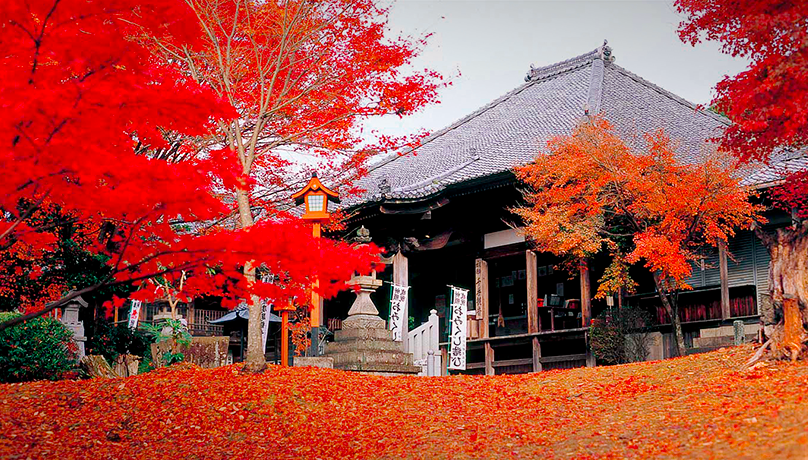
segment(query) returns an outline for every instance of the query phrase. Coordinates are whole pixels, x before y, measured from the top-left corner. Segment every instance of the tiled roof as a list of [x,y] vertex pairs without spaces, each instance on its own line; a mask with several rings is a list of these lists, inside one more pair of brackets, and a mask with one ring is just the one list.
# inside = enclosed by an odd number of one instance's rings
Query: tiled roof
[[679,143],[679,152],[685,162],[697,161],[706,148],[706,141],[717,136],[728,123],[725,118],[704,110],[614,64],[611,49],[605,45],[590,52],[546,67],[531,69],[524,84],[424,140],[416,149],[393,154],[371,166],[369,174],[357,184],[366,191],[364,195],[346,200],[342,206],[353,207],[376,202],[405,201],[418,201],[442,192],[448,187],[510,170],[516,166],[529,163],[545,147],[548,140],[557,135],[568,134],[586,114],[602,113],[629,145],[640,147],[645,133],[661,128]]
[[761,166],[742,180],[742,184],[747,186],[764,187],[777,184],[784,179],[788,174],[796,172],[808,170],[808,150],[803,150],[798,152],[785,153],[779,156],[781,157],[773,161],[768,165]]

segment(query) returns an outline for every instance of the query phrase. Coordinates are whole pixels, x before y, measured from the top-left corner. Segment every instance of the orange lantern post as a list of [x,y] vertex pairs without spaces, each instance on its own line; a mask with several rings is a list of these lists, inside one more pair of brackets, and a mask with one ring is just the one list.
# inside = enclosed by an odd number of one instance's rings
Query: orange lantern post
[[290,298],[288,305],[276,306],[276,310],[280,311],[282,321],[281,322],[281,361],[280,365],[283,367],[288,367],[289,363],[289,316],[290,312],[296,310],[292,299]]
[[[318,173],[314,172],[310,180],[303,189],[293,194],[292,197],[297,205],[305,204],[305,210],[302,219],[312,221],[313,225],[312,233],[314,238],[321,238],[321,224],[328,221],[331,217],[327,207],[329,202],[339,203],[339,197],[337,193],[324,186],[317,177]],[[312,283],[311,302],[311,341],[310,356],[319,356],[320,306],[320,296],[316,291],[319,280],[315,278]]]

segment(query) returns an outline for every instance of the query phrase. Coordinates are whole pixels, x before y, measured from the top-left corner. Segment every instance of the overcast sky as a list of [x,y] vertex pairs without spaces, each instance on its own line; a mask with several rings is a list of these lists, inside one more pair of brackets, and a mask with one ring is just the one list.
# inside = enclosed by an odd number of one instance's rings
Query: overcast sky
[[543,66],[591,51],[608,38],[618,65],[692,102],[705,103],[710,101],[714,85],[726,74],[734,75],[745,69],[745,62],[722,54],[715,43],[702,44],[694,48],[679,41],[675,31],[681,18],[674,9],[673,1],[547,0],[396,0],[390,15],[391,33],[419,37],[432,32],[428,47],[415,63],[416,67],[434,69],[452,78],[453,84],[441,92],[441,102],[403,120],[391,117],[369,121],[367,127],[391,134],[404,134],[424,129],[435,131],[448,125],[523,83],[531,64]]

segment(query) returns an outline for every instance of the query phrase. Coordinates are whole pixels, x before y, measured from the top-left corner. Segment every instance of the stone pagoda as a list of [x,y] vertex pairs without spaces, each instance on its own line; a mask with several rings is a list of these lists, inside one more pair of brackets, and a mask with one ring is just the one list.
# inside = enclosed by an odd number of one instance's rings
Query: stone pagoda
[[[328,343],[325,356],[333,358],[333,368],[379,375],[417,375],[422,369],[418,366],[413,365],[413,355],[404,351],[404,342],[394,341],[392,331],[387,329],[385,320],[380,317],[377,309],[369,296],[384,283],[377,279],[375,271],[369,276],[353,276],[349,284],[359,287],[356,299],[348,313],[348,318],[343,321],[341,330],[335,331],[334,342]],[[360,231],[360,237],[369,238],[364,227]]]

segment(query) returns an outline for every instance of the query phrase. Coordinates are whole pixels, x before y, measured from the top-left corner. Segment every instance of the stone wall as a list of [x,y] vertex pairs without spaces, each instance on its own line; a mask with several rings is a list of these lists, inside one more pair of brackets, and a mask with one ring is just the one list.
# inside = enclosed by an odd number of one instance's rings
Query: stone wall
[[229,337],[220,336],[222,337],[193,337],[191,341],[190,345],[178,345],[172,350],[173,341],[167,340],[151,345],[152,357],[155,366],[159,366],[163,362],[162,357],[167,351],[180,352],[184,354],[184,362],[192,363],[204,368],[212,368],[226,365],[229,341]]

